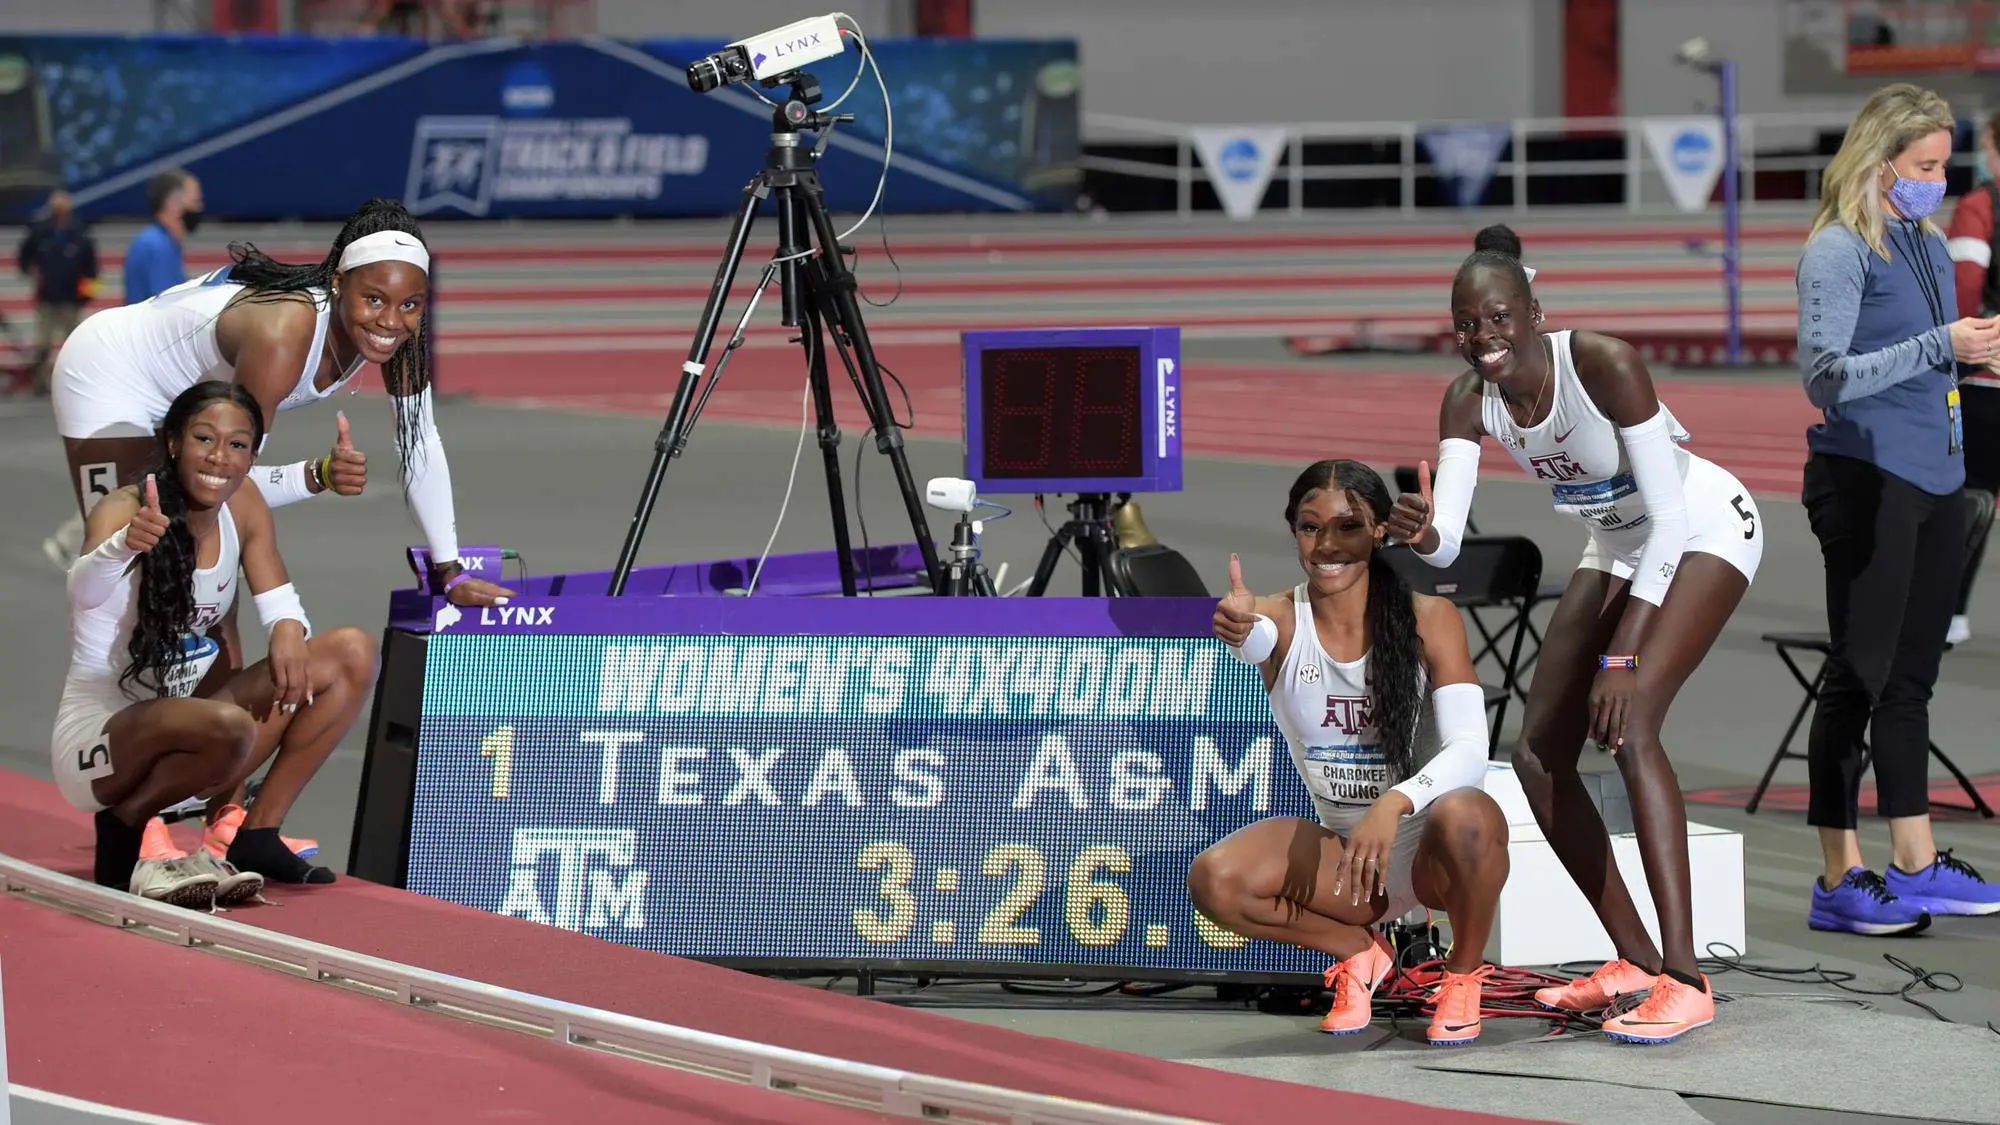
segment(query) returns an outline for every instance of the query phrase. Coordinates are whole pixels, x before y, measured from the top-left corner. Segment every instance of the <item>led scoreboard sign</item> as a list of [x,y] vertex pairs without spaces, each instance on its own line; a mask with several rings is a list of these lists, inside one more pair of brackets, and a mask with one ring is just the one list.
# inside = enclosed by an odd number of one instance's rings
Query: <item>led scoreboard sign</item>
[[1062,976],[1280,979],[1322,971],[1325,957],[1224,932],[1193,909],[1184,879],[1195,854],[1243,825],[1271,815],[1311,816],[1254,670],[1233,660],[1209,632],[1212,606],[1199,599],[522,598],[499,610],[447,610],[432,634],[392,629],[383,678],[420,666],[421,697],[379,699],[356,833],[355,873],[451,901],[666,953],[748,968],[918,970]]
[[962,333],[966,474],[983,494],[1177,492],[1182,487],[1179,328],[1169,327],[1110,327],[980,331]]

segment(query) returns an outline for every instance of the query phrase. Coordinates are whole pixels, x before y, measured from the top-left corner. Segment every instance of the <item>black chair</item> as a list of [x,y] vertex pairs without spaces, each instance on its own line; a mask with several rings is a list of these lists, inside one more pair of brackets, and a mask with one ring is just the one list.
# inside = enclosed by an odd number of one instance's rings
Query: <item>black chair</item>
[[1114,550],[1109,557],[1117,595],[1127,597],[1211,597],[1197,570],[1177,551],[1160,543]]
[[[1531,613],[1523,613],[1511,619],[1510,625],[1526,630],[1530,644],[1522,650],[1521,658],[1512,664],[1514,692],[1525,707],[1530,673],[1538,658],[1543,644],[1543,635],[1534,622]],[[1489,658],[1500,659],[1499,650],[1508,637],[1508,629],[1493,630],[1476,609],[1468,609],[1468,614],[1481,638],[1481,647],[1474,652],[1474,665]],[[1559,600],[1567,588],[1569,578],[1565,575],[1559,579],[1541,582],[1527,606],[1530,611],[1542,604]],[[1394,469],[1394,480],[1399,493],[1415,493],[1420,492],[1416,466],[1401,465]],[[1468,512],[1466,531],[1470,534],[1480,534],[1476,521]]]
[[[1765,633],[1761,639],[1772,646],[1804,694],[1771,760],[1745,807],[1747,813],[1754,814],[1781,763],[1787,760],[1806,760],[1808,755],[1790,750],[1794,737],[1814,705],[1826,677],[1831,644],[1828,633],[1792,632]],[[1996,815],[1977,788],[1935,741],[1930,741],[1929,752],[1952,775],[1971,800],[1969,805],[1932,801],[1934,807],[1977,814],[1990,819]],[[1968,555],[1992,525],[1995,515],[1995,495],[1987,490],[1966,489],[1963,496],[1971,511],[1967,545]],[[1818,654],[1819,662],[1809,677],[1792,654],[1801,652]],[[1867,769],[1873,753],[1864,746],[1863,771]]]
[[1499,609],[1513,614],[1513,620],[1496,634],[1504,638],[1511,630],[1513,641],[1507,656],[1500,658],[1501,678],[1499,684],[1483,683],[1488,708],[1491,712],[1489,756],[1497,756],[1500,734],[1507,708],[1518,693],[1525,698],[1518,684],[1519,664],[1528,631],[1523,625],[1537,598],[1541,582],[1542,556],[1534,540],[1520,536],[1474,536],[1467,536],[1451,566],[1439,568],[1424,561],[1405,545],[1391,544],[1381,554],[1416,591],[1446,598],[1468,613],[1481,609]]

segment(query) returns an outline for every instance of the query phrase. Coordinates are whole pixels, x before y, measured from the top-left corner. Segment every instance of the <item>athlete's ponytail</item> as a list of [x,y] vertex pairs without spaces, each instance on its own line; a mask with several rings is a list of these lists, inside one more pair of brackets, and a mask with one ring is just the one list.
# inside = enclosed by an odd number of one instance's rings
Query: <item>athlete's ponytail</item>
[[[367,235],[393,230],[425,241],[417,221],[400,202],[392,199],[374,198],[363,204],[344,224],[323,261],[303,266],[278,262],[250,243],[231,243],[230,281],[243,283],[256,294],[297,294],[316,289],[326,292],[332,289],[341,256],[351,242]],[[390,395],[397,422],[397,447],[407,480],[423,450],[422,412],[413,396],[434,385],[433,338],[434,300],[427,299],[420,325],[383,366],[384,385]],[[435,298],[435,255],[431,259],[429,296]]]
[[262,411],[251,392],[235,382],[207,380],[190,386],[172,402],[160,426],[158,457],[151,469],[162,513],[170,522],[166,533],[136,560],[139,578],[134,597],[134,624],[127,648],[129,662],[118,681],[129,696],[135,686],[145,689],[151,699],[164,695],[167,670],[182,658],[181,641],[191,628],[196,615],[193,585],[197,547],[187,520],[188,504],[177,459],[187,421],[217,401],[231,401],[244,410],[251,420],[254,449],[263,439]]
[[[1392,776],[1400,779],[1412,773],[1415,735],[1423,697],[1422,649],[1410,586],[1377,549],[1371,553],[1368,564],[1369,593],[1365,612],[1368,637],[1368,687],[1378,739]],[[1323,460],[1306,467],[1292,486],[1286,511],[1287,527],[1295,526],[1298,508],[1313,493],[1331,488],[1344,492],[1353,506],[1368,509],[1371,528],[1385,523],[1394,504],[1380,475],[1359,461]]]

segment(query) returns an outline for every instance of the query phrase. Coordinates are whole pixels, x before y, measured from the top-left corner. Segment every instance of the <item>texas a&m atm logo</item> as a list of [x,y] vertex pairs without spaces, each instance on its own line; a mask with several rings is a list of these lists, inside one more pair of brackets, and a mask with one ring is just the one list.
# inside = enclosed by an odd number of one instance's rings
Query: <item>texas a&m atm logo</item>
[[1537,479],[1556,482],[1567,482],[1580,479],[1588,474],[1564,449],[1549,454],[1530,456],[1529,461]]
[[1326,701],[1326,713],[1322,726],[1340,731],[1351,737],[1356,736],[1373,725],[1372,702],[1367,696],[1358,697],[1328,695]]

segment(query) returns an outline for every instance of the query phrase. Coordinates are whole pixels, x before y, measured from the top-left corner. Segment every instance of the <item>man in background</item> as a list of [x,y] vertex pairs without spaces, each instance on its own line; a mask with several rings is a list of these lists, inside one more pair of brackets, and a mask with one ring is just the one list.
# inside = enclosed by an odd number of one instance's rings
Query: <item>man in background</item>
[[84,306],[95,293],[99,269],[94,240],[84,222],[75,216],[72,197],[59,189],[48,198],[48,217],[31,223],[18,250],[18,268],[34,284],[36,315],[35,347],[36,353],[32,392],[38,396],[48,395],[54,358],[81,317]]
[[174,169],[156,174],[147,184],[148,208],[153,220],[134,237],[126,252],[123,271],[125,304],[137,304],[187,279],[182,254],[182,243],[200,224],[203,203],[200,182],[185,170]]
[[[2000,312],[2000,274],[1994,270],[1996,200],[2000,200],[2000,187],[1993,181],[2000,168],[2000,114],[1978,131],[1982,173],[1970,191],[1958,200],[1947,230],[1947,250],[1954,262],[1958,315],[1990,317]],[[2000,492],[2000,374],[1985,367],[1959,364],[1961,416],[1964,435],[1966,487]],[[1973,545],[1962,577],[1958,603],[1947,634],[1947,644],[1961,644],[1971,639],[1969,601],[1986,547],[1984,536]]]

